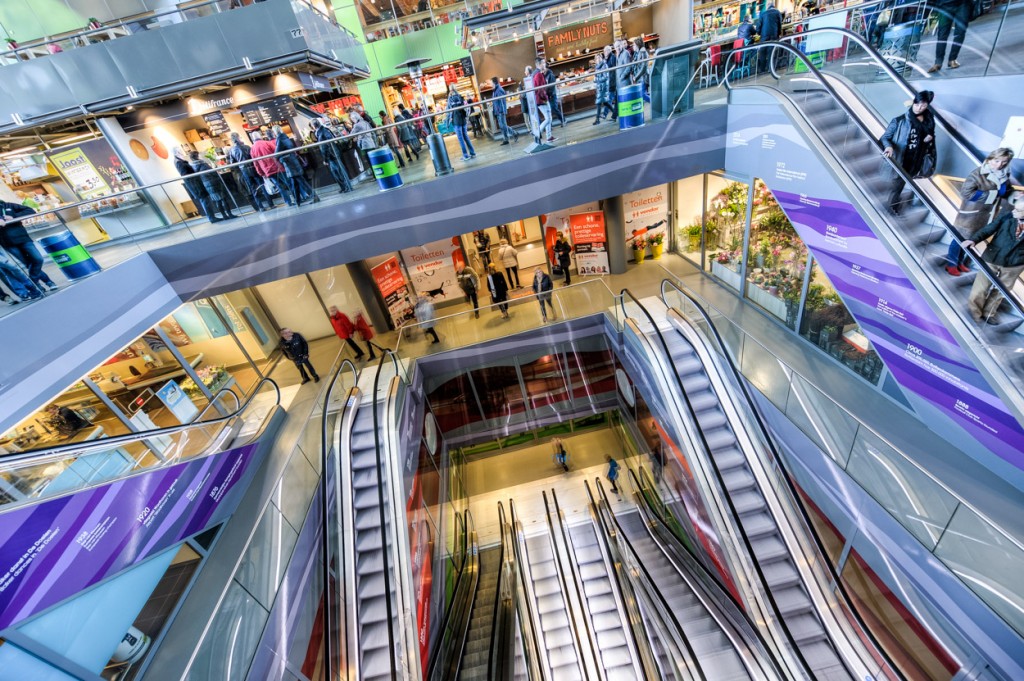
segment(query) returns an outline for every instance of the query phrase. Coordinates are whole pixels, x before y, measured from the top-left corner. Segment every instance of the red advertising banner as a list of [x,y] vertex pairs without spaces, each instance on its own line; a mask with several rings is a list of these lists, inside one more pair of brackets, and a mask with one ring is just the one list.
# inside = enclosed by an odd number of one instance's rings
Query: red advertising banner
[[397,258],[394,256],[370,269],[390,315],[396,327],[400,327],[408,320],[413,318],[413,306],[411,302],[405,277]]
[[569,226],[576,256],[577,271],[581,275],[600,275],[609,273],[609,264],[607,250],[607,236],[603,211],[591,211],[582,213],[570,214],[569,219]]

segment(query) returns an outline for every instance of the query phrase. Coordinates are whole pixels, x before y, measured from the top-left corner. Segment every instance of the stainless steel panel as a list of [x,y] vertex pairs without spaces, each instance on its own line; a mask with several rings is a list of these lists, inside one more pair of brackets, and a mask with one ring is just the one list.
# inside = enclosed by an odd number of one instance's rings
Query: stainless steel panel
[[112,59],[118,66],[124,86],[131,85],[140,93],[144,93],[149,89],[170,83],[180,81],[186,77],[175,57],[175,51],[189,49],[184,46],[168,42],[164,37],[165,28],[160,30],[146,31],[132,36],[109,42],[107,48]]
[[55,111],[62,111],[75,105],[75,101],[61,75],[51,59],[42,58],[9,65],[0,69],[0,79],[16,103],[16,111],[24,118],[43,115]]
[[[71,107],[83,102],[98,102],[127,95],[126,84],[116,61],[111,58],[107,43],[103,43],[79,49],[66,51],[47,58],[54,66],[62,79],[67,99],[65,105]],[[143,58],[140,54],[135,56],[137,60]]]

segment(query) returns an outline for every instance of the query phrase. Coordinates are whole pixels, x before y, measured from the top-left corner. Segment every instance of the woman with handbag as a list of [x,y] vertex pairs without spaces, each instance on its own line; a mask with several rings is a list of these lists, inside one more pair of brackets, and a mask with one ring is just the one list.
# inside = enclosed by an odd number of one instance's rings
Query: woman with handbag
[[363,166],[365,171],[371,167],[368,157],[368,151],[376,147],[375,137],[373,127],[358,111],[353,110],[349,112],[349,117],[352,124],[350,135],[355,137],[356,143]]
[[[925,90],[917,93],[911,105],[906,112],[892,119],[880,140],[884,156],[903,169],[907,175],[914,179],[930,177],[934,173],[936,164],[935,123],[933,113],[928,109],[934,97],[934,92]],[[901,195],[906,183],[899,174],[892,172],[891,187],[888,204],[894,213],[898,215],[902,208]]]

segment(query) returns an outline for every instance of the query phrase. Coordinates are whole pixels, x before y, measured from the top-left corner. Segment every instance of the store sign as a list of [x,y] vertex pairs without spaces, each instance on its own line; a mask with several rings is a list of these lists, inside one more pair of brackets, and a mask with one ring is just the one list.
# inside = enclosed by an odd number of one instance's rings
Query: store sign
[[413,306],[411,301],[407,284],[398,259],[393,256],[371,269],[372,274],[395,326],[400,327],[414,318]]
[[182,424],[187,424],[192,422],[198,414],[198,409],[188,395],[175,380],[170,380],[157,391],[156,395],[178,420]]
[[219,136],[225,134],[230,133],[230,128],[222,112],[214,112],[204,115],[203,117],[212,136]]
[[612,42],[613,36],[611,16],[582,24],[577,25],[544,34],[545,53],[550,58],[557,54],[582,53],[599,50]]
[[631,246],[634,239],[641,237],[648,238],[656,233],[666,234],[668,222],[668,185],[664,184],[624,194],[622,198],[626,227],[626,246]]
[[48,155],[49,161],[81,200],[90,200],[111,193],[111,189],[97,169],[88,158],[81,146],[54,153]]
[[107,578],[227,518],[241,496],[234,492],[254,458],[257,444],[250,445],[4,513],[0,518],[0,629],[4,629],[81,592]]
[[414,292],[419,295],[426,295],[432,300],[446,300],[463,297],[457,282],[456,267],[462,260],[458,236],[429,243],[425,245],[401,250],[400,254],[410,277]]
[[774,106],[754,106],[730,115],[726,167],[738,173],[761,178],[773,193],[800,236],[843,299],[847,307],[900,386],[934,408],[965,433],[1014,466],[1024,469],[1024,430],[914,284],[898,262],[853,205],[825,165],[796,132],[786,117]]
[[356,95],[348,95],[322,103],[309,105],[309,108],[321,114],[333,113],[346,113],[348,108],[355,106],[362,106],[362,101],[360,96]]
[[610,273],[607,249],[607,235],[603,212],[599,211],[573,214],[569,216],[569,225],[576,256],[577,271],[581,275],[604,275]]

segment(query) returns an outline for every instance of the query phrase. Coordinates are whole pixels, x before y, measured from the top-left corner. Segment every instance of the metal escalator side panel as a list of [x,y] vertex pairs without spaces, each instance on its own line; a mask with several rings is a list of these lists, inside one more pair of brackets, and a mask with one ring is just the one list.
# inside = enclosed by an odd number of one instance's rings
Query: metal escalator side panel
[[495,615],[497,607],[500,603],[500,583],[502,555],[500,546],[479,550],[478,576],[472,607],[468,614],[468,635],[462,654],[457,677],[459,681],[481,681],[487,678],[488,670],[488,655],[492,642]]
[[[832,578],[812,537],[814,530],[805,521],[789,488],[781,478],[786,472],[777,470],[767,453],[769,445],[754,422],[753,405],[745,404],[744,393],[732,372],[723,368],[723,361],[709,348],[706,338],[675,310],[669,310],[670,324],[699,358],[744,456],[733,468],[721,471],[731,494],[739,492],[750,505],[742,511],[740,520],[745,528],[758,521],[773,523],[774,529],[750,538],[754,556],[780,609],[786,627],[792,631],[803,651],[808,662],[818,674],[835,668],[838,660],[854,678],[882,675],[886,668],[884,655],[865,644],[866,633],[857,629],[846,614],[846,604],[839,601],[832,587]],[[766,560],[767,547],[774,535],[786,546],[786,554]],[[824,635],[829,647],[814,645]],[[753,503],[758,496],[763,506],[759,509]]]
[[[351,449],[352,435],[362,396],[361,391],[354,386],[346,396],[341,413],[335,420],[333,433],[327,434],[334,447],[324,455],[333,453],[337,461],[330,469],[334,471],[334,522],[338,532],[337,543],[339,550],[340,565],[335,565],[335,573],[339,575],[338,582],[343,585],[340,601],[343,638],[339,662],[352,673],[354,678],[360,678],[360,663],[356,593],[356,556],[353,494],[352,453]],[[331,517],[329,509],[325,519],[324,535],[328,535],[330,528],[327,519]],[[327,637],[333,635],[328,625]],[[328,561],[325,557],[325,569],[329,569]],[[327,475],[327,467],[322,474]]]

